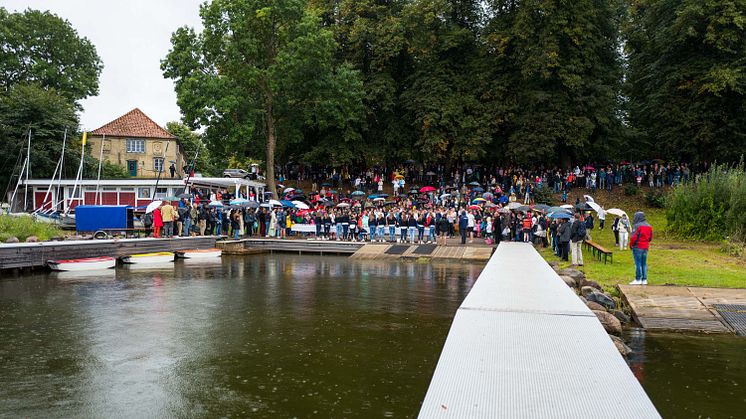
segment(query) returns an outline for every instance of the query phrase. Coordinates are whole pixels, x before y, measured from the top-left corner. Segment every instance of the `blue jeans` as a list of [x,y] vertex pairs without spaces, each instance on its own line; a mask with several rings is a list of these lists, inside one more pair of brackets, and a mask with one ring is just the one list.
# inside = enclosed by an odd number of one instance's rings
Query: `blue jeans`
[[182,236],[189,236],[191,232],[190,233],[191,225],[191,219],[189,218],[185,218],[183,221],[183,225]]
[[636,269],[635,280],[647,280],[647,257],[648,249],[641,249],[633,248],[632,251]]
[[385,238],[385,225],[380,225],[377,227],[377,231],[378,229],[377,235],[380,240],[384,240]]
[[233,231],[233,236],[234,240],[238,240],[239,238],[239,234],[240,230],[238,228],[234,228]]
[[436,242],[436,230],[434,225],[433,225],[429,227],[428,241]]
[[216,223],[215,232],[215,236],[219,236],[222,235],[222,222],[218,222]]
[[396,238],[396,230],[395,226],[389,226],[389,236],[390,240],[388,241],[394,242]]
[[417,227],[410,227],[408,228],[409,234],[409,238],[410,242],[414,242],[417,232]]

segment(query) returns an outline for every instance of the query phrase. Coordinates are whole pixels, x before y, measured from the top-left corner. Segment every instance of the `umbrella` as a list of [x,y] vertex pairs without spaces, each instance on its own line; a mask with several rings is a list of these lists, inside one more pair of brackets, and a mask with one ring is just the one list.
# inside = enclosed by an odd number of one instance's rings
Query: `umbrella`
[[265,191],[264,194],[266,196],[271,196],[274,194],[270,191]]
[[480,186],[482,185],[478,182],[474,181],[469,183],[468,184],[468,185],[473,186]]
[[287,187],[289,188],[284,189],[283,193],[287,194],[287,193],[295,191],[295,189],[291,187]]
[[436,174],[435,172],[429,171],[425,174],[428,176],[435,176]]
[[479,197],[480,198],[476,198],[472,201],[473,205],[475,203],[483,202],[486,202],[486,199]]
[[490,192],[486,192],[482,194],[482,196],[483,198],[490,199],[494,197],[494,195]]
[[361,201],[366,198],[362,195],[356,195],[358,196],[353,196],[352,199],[359,201]]
[[572,213],[571,212],[571,210],[563,207],[558,207],[554,206],[556,207],[550,207],[546,209],[547,213],[562,212]]
[[560,206],[561,208],[566,209],[572,210],[574,208],[573,205],[569,204],[564,204]]
[[484,189],[481,187],[477,186],[477,187],[472,188],[472,191],[479,193],[484,192]]
[[265,208],[270,208],[271,206],[267,203],[263,203],[259,205],[260,207]]
[[548,211],[550,207],[548,205],[542,204],[537,204],[535,205],[534,205],[533,209],[542,212],[546,212]]
[[474,210],[482,209],[477,205],[472,205],[467,208]]
[[338,191],[334,190],[329,191],[330,194],[338,194]]
[[396,201],[387,201],[383,204],[386,206],[395,205],[396,203]]
[[491,208],[497,207],[497,205],[491,202],[487,202],[485,205],[486,207]]
[[167,196],[162,198],[161,199],[161,200],[166,201],[177,201],[181,199],[177,196]]
[[419,191],[417,189],[413,189],[408,192],[409,195],[414,195],[419,194]]
[[145,213],[150,213],[152,212],[157,208],[161,206],[162,202],[163,201],[154,201],[147,205]]
[[280,204],[284,207],[290,208],[294,208],[295,206],[293,203],[293,202],[286,200],[279,200]]
[[406,160],[405,163],[406,164],[412,164],[416,163],[415,160],[409,159],[410,160]]
[[609,215],[610,214],[617,216],[623,216],[628,214],[624,211],[618,208],[613,208],[606,211]]
[[435,190],[437,189],[432,186],[425,186],[420,189],[421,194],[422,193],[426,193],[431,192],[437,191]]
[[385,198],[383,197],[376,197],[378,198],[374,198],[373,201],[378,202],[384,202],[385,200]]
[[502,204],[506,204],[509,200],[509,197],[504,195],[499,198],[499,202]]
[[221,207],[225,205],[222,202],[218,201],[211,201],[208,205],[208,206],[215,207]]
[[499,212],[504,213],[509,213],[510,211],[509,209],[504,207],[505,208],[500,208]]
[[380,195],[374,194],[370,195],[367,198],[372,200],[380,197],[378,196]]
[[591,208],[597,212],[600,212],[601,210],[601,206],[598,204],[594,202],[586,202],[586,205],[591,207]]
[[292,203],[294,207],[303,210],[307,210],[311,208],[305,203],[300,201],[293,201],[290,203]]
[[355,191],[350,195],[355,196],[360,196],[365,195],[365,192],[361,191]]
[[230,205],[239,206],[248,204],[249,200],[248,200],[244,198],[238,198],[231,200],[229,203]]
[[325,203],[324,201],[324,206],[329,207],[331,207],[335,205],[336,204],[332,201],[326,201]]
[[346,208],[350,206],[350,204],[348,203],[343,203],[345,202],[341,203],[340,203],[336,205],[337,207],[342,208]]
[[396,174],[398,175],[395,175],[395,179],[398,180],[404,179],[404,176],[400,174]]
[[583,195],[584,199],[588,202],[595,202],[595,200],[589,195]]
[[440,194],[440,199],[443,199],[451,197],[451,194],[446,193],[441,195]]
[[512,210],[515,209],[519,208],[524,205],[517,202],[512,202],[507,205],[507,208]]
[[325,182],[326,183],[322,183],[321,186],[324,187],[331,187],[332,185],[331,183]]
[[188,193],[183,193],[176,196],[181,199],[188,199],[192,198],[192,195]]
[[259,202],[255,201],[249,201],[247,205],[250,208],[256,209],[257,208],[260,206]]
[[548,217],[552,218],[561,219],[568,219],[572,218],[572,215],[568,213],[563,211],[558,211],[560,212],[554,212],[549,214]]
[[282,203],[279,201],[272,199],[273,200],[269,200],[269,205],[274,207],[275,206],[282,206]]
[[375,195],[380,198],[388,198],[389,196],[388,194],[383,193]]
[[594,171],[596,170],[595,167],[588,165],[584,167],[583,166],[583,170]]
[[589,211],[593,210],[593,206],[592,208],[588,203],[581,203],[577,205],[576,204],[576,209],[580,211]]
[[524,212],[528,212],[532,209],[529,206],[523,205],[519,207],[518,206],[517,211]]

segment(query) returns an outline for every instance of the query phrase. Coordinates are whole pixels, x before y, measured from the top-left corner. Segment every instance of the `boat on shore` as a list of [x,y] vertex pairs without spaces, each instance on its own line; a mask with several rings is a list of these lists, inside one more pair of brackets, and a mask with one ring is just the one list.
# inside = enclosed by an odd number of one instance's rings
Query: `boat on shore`
[[116,266],[116,258],[105,256],[103,257],[86,258],[63,260],[50,260],[46,263],[52,270],[59,271],[84,271],[103,270],[112,268]]
[[174,258],[174,253],[170,252],[156,252],[150,253],[135,254],[121,257],[123,262],[129,264],[155,264],[160,263],[173,262]]
[[210,249],[194,249],[179,251],[175,252],[178,258],[191,259],[212,259],[221,257],[222,253],[221,249],[214,248]]

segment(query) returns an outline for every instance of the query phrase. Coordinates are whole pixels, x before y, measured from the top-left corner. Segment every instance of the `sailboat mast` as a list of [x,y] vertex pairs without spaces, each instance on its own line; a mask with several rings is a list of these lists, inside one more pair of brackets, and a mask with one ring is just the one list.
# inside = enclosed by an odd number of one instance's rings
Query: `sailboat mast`
[[[69,213],[72,208],[72,201],[75,197],[79,181],[81,177],[84,163],[84,156],[85,148],[87,140],[87,132],[83,132],[81,150],[80,164],[79,166],[71,196],[70,202],[65,210],[65,215],[69,214]],[[85,196],[82,194],[81,192],[81,196]]]
[[100,189],[100,184],[102,167],[103,155],[105,139],[105,133],[101,142],[99,159],[98,170],[97,182],[96,189],[96,196],[95,203],[99,206],[99,198],[102,206],[103,203],[102,196],[100,197],[101,194]]
[[28,136],[27,151],[25,181],[24,204],[24,211],[27,211],[28,203],[28,185],[30,166],[30,159],[31,137],[31,131],[29,128]]

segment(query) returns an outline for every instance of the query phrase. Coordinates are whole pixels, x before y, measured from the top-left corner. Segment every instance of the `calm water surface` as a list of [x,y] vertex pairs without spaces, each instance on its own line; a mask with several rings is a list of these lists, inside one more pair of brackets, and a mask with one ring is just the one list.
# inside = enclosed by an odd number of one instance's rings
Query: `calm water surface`
[[281,255],[227,258],[210,266],[178,262],[170,266],[147,269],[118,269],[103,277],[83,277],[67,273],[0,279],[0,416],[15,417],[246,417],[410,417],[417,414],[455,312],[482,269],[478,265],[397,263],[370,261],[353,262],[346,258]]
[[[159,268],[110,270],[106,276],[85,277],[78,274],[46,274],[0,279],[0,417],[372,417],[413,417],[418,411],[455,312],[481,270],[481,265],[400,263],[385,261],[351,261],[347,258],[280,255],[226,258],[209,266],[179,262]],[[746,418],[746,338],[671,334],[649,334],[634,328],[628,337],[635,353],[630,359],[631,368],[665,418]]]

